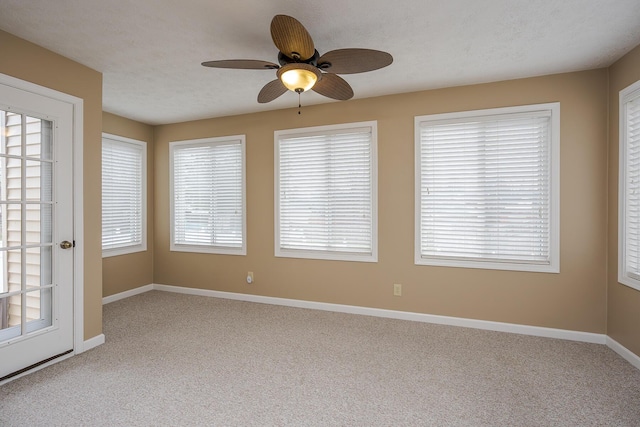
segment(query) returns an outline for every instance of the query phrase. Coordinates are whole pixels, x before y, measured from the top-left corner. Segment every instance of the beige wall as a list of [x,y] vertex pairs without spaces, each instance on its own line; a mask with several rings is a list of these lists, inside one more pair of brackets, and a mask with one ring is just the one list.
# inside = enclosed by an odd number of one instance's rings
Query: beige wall
[[[300,115],[293,109],[159,126],[155,130],[155,241],[154,282],[161,284],[444,315],[600,333],[606,330],[606,297],[607,135],[607,70],[590,71],[464,87],[460,87],[305,107]],[[414,116],[427,114],[548,102],[561,102],[561,274],[551,274],[421,266],[414,265]],[[279,258],[274,257],[274,167],[273,130],[361,121],[378,120],[379,244],[379,261],[375,263],[344,262]],[[168,145],[170,141],[246,133],[247,155],[247,203],[248,245],[247,256],[231,256],[169,252],[169,172]],[[392,283],[403,283],[403,297],[392,297]],[[247,285],[244,278],[249,270],[255,273],[255,284]],[[290,95],[292,107],[297,100]]]
[[103,296],[108,296],[153,283],[153,254],[154,238],[153,234],[154,200],[153,194],[154,158],[153,127],[148,125],[108,113],[103,113],[103,132],[147,142],[147,251],[130,254],[104,258],[102,266]]
[[0,30],[0,69],[0,73],[8,75],[78,97],[84,99],[84,193],[83,197],[84,213],[84,338],[89,339],[102,333],[102,308],[101,304],[102,292],[101,228],[101,172],[102,90],[102,74],[96,71]]
[[[84,284],[85,340],[102,333],[101,191],[101,131],[147,141],[156,140],[149,145],[150,203],[148,252],[105,260],[105,296],[152,282],[190,287],[500,321],[608,334],[635,353],[640,355],[640,292],[617,283],[617,257],[618,91],[640,78],[640,46],[608,69],[566,74],[304,107],[300,117],[294,109],[152,127],[101,112],[102,74],[0,30],[0,53],[13,61],[0,61],[0,72],[84,99]],[[414,208],[413,143],[413,119],[415,115],[561,101],[561,274],[547,274],[419,266],[413,264],[413,212]],[[275,258],[273,235],[273,130],[359,121],[378,120],[379,141],[379,260],[378,264]],[[169,252],[168,149],[169,141],[244,133],[247,137],[248,254],[243,257]],[[403,283],[403,297],[392,297],[392,283]],[[247,285],[243,279],[248,270],[255,272],[255,284]]]
[[609,72],[609,105],[610,111],[609,142],[609,189],[608,214],[609,218],[608,235],[608,317],[607,334],[612,338],[636,354],[640,356],[640,292],[617,282],[618,261],[618,189],[619,155],[619,91],[640,79],[640,45],[610,67]]

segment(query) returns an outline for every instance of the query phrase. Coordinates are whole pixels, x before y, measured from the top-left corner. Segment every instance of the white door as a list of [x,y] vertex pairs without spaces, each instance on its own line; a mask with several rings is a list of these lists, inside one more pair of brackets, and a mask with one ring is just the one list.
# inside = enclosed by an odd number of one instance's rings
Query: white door
[[20,89],[0,82],[0,381],[42,362],[73,351],[73,193],[72,170],[73,104]]

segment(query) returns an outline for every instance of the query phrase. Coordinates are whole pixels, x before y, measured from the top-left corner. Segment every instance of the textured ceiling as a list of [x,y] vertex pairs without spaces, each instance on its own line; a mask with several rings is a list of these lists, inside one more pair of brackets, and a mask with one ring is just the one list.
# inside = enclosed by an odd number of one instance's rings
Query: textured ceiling
[[[297,106],[298,96],[290,91],[270,104],[257,104],[256,97],[263,85],[275,78],[275,70],[233,70],[204,68],[200,62],[221,59],[256,59],[277,62],[277,50],[271,41],[269,26],[274,14],[288,14],[301,21],[310,33],[320,54],[337,48],[353,47],[379,49],[393,54],[394,63],[387,68],[367,73],[342,76],[352,85],[356,98],[589,69],[607,66],[640,43],[640,6],[636,0],[408,0],[395,2],[379,0],[242,0],[229,2],[217,0],[0,0],[0,29],[35,43],[103,73],[103,107],[106,111],[151,124],[160,124]],[[314,93],[302,94],[303,106],[332,101]]]

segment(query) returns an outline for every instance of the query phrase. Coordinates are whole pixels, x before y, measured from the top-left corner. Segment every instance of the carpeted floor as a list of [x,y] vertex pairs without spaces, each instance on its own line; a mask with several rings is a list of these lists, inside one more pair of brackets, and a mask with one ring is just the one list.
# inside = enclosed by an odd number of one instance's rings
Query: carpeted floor
[[153,291],[104,306],[104,345],[0,387],[0,426],[478,426],[640,426],[640,372],[605,346],[543,338],[379,318],[275,306]]

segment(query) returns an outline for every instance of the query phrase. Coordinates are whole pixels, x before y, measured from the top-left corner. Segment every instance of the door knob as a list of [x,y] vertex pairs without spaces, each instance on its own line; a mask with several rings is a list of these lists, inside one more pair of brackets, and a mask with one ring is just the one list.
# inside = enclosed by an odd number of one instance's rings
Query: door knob
[[59,246],[63,249],[69,249],[73,247],[73,244],[71,242],[64,240],[66,241],[62,241]]

